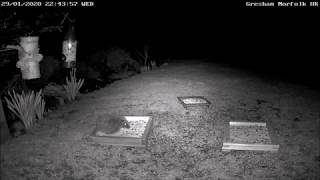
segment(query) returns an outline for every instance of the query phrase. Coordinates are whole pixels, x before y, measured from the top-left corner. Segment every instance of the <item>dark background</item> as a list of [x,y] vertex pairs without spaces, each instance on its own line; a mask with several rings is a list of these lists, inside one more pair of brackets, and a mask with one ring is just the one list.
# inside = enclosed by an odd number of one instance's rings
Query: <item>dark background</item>
[[[108,4],[96,3],[95,7],[78,9],[78,30],[84,42],[90,44],[90,47],[98,46],[102,46],[106,44],[123,44],[129,46],[140,46],[145,43],[150,44],[150,48],[157,54],[161,54],[179,58],[196,58],[200,57],[228,61],[238,64],[258,65],[261,66],[261,63],[272,64],[277,64],[289,68],[290,64],[297,66],[306,65],[315,61],[315,56],[319,55],[319,29],[317,26],[318,19],[315,12],[320,8],[302,7],[289,7],[285,8],[269,7],[245,7],[245,3],[231,3],[227,4],[219,3],[190,3],[180,2],[182,3],[144,4]],[[87,11],[89,13],[81,13]]]
[[[169,58],[173,59],[178,58],[205,58],[213,62],[219,62],[274,77],[283,77],[302,82],[318,83],[317,74],[319,67],[317,63],[319,59],[319,29],[316,25],[320,22],[316,15],[320,8],[312,7],[245,7],[245,2],[226,3],[208,2],[187,2],[183,1],[169,2],[164,1],[152,2],[99,2],[95,1],[94,7],[74,7],[66,8],[58,7],[34,8],[19,8],[27,14],[32,14],[32,10],[41,11],[54,11],[69,10],[71,17],[76,19],[76,27],[79,50],[84,56],[100,49],[105,49],[116,45],[131,49],[143,49],[143,44],[149,44],[151,53],[153,57],[162,59]],[[57,43],[56,47],[60,46],[60,40],[55,37]]]
[[320,8],[308,7],[246,7],[244,2],[224,3],[206,2],[174,3],[127,4],[127,7],[123,4],[102,4],[96,3],[95,9],[89,14],[81,14],[80,27],[87,26],[85,42],[108,43],[117,43],[140,47],[145,43],[149,43],[152,52],[159,56],[177,58],[207,58],[212,61],[225,63],[276,78],[284,78],[300,82],[318,84],[317,73],[319,69],[318,63],[319,57],[319,29],[317,25],[318,20],[316,13]]

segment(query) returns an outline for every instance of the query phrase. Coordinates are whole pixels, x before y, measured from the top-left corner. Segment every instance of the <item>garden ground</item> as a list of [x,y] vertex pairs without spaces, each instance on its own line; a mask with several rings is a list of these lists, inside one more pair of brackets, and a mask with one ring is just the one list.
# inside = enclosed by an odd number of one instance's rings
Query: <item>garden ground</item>
[[[229,67],[198,60],[182,61],[177,61],[157,69],[115,82],[99,90],[80,96],[78,100],[71,104],[62,105],[56,110],[47,114],[44,120],[37,123],[30,133],[24,135],[11,140],[1,146],[1,180],[24,179],[54,180],[61,179],[67,180],[144,179],[166,180],[183,179],[283,179],[320,179],[320,155],[319,125],[320,119],[320,96],[318,92],[309,88],[279,81],[266,79]],[[120,115],[151,115],[154,121],[153,128],[148,139],[147,148],[123,147],[105,145],[93,142],[89,137],[95,126],[95,120],[101,113],[112,113]],[[281,145],[277,153],[265,152],[236,151],[226,152],[221,151],[224,133],[229,121],[258,121],[266,122],[274,143]],[[208,109],[187,110],[178,102],[177,96],[205,96],[212,104]]]

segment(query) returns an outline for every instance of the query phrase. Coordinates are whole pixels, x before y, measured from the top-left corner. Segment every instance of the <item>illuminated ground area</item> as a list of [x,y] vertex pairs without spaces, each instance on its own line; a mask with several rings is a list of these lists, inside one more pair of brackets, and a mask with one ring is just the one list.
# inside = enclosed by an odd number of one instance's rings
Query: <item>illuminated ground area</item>
[[[20,179],[87,179],[223,179],[317,179],[320,175],[319,125],[320,117],[320,96],[317,92],[302,86],[295,85],[274,80],[267,80],[256,77],[252,74],[214,64],[210,64],[196,60],[179,63],[171,63],[167,66],[126,79],[118,81],[100,90],[81,96],[79,101],[59,107],[56,111],[52,112],[28,134],[19,137],[1,146],[1,179],[5,180]],[[94,114],[103,112],[127,115],[145,115],[152,116],[154,123],[148,142],[148,147],[144,149],[102,145],[88,140],[88,136],[95,126]],[[262,152],[222,152],[223,132],[228,125],[229,121],[262,121],[267,123],[271,138],[281,146],[278,153]],[[178,96],[204,96],[211,102],[211,106],[207,109],[193,111],[184,109],[177,99]]]

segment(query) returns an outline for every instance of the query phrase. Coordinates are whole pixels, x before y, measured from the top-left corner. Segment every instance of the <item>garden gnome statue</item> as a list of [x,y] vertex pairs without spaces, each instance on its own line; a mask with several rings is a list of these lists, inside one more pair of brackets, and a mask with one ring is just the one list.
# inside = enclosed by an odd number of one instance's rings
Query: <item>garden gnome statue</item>
[[63,45],[63,56],[64,54],[63,64],[64,68],[76,68],[76,54],[77,42],[75,34],[74,27],[75,26],[71,25],[70,26],[64,38]]
[[20,40],[20,46],[17,47],[19,56],[19,61],[16,63],[16,67],[21,69],[22,77],[25,80],[30,80],[40,78],[40,68],[39,63],[43,58],[43,57],[39,52],[39,48],[38,44],[39,38],[38,36],[29,36],[27,37],[21,37]]

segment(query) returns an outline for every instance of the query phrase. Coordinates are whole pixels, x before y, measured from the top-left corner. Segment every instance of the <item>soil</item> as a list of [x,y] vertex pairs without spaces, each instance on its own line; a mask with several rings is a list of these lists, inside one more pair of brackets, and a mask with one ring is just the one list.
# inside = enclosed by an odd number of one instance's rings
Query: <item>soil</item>
[[[245,72],[224,66],[197,60],[195,61],[173,62],[166,66],[125,79],[117,81],[102,89],[80,96],[78,100],[70,104],[64,104],[46,115],[45,119],[37,123],[31,131],[1,145],[1,180],[21,179],[44,180],[95,180],[117,179],[126,180],[135,179],[139,180],[148,179],[153,180],[228,179],[320,179],[320,146],[319,142],[320,114],[320,96],[318,92],[305,86],[261,78]],[[122,115],[151,116],[154,122],[146,148],[124,147],[105,145],[90,141],[89,135],[94,130],[97,114],[108,113]],[[229,121],[253,121],[266,122],[273,144],[280,144],[279,152],[267,152],[235,151],[225,152],[221,151],[225,129],[229,127]],[[178,96],[203,96],[211,102],[210,107],[186,110],[178,100]]]

